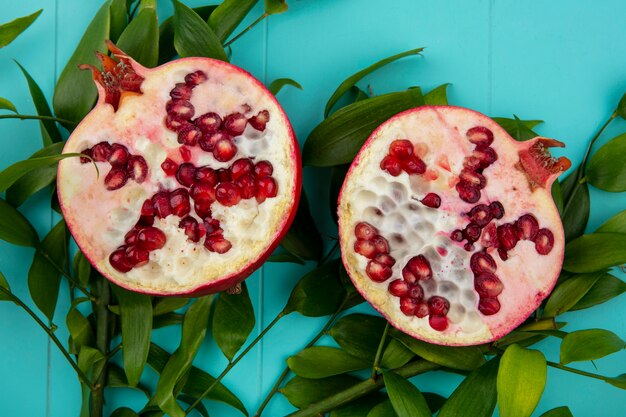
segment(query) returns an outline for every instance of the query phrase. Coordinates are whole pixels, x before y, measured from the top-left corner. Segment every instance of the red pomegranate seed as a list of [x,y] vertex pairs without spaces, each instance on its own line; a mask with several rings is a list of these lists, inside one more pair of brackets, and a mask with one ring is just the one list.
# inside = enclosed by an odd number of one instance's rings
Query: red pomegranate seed
[[222,140],[230,140],[230,136],[226,132],[222,131],[218,131],[213,133],[208,133],[202,136],[199,140],[199,144],[200,148],[207,152],[211,152],[214,150],[217,143]]
[[476,252],[471,256],[470,261],[470,268],[475,274],[488,273],[494,273],[497,268],[495,261],[488,253],[484,252]]
[[403,297],[407,295],[409,291],[409,285],[404,281],[400,279],[396,279],[390,283],[388,287],[388,291],[393,295],[397,297]]
[[430,316],[429,317],[429,324],[433,329],[438,331],[442,331],[446,330],[449,324],[448,321],[447,317],[440,315],[432,315]]
[[216,236],[208,236],[205,241],[204,245],[209,251],[214,252],[221,254],[228,252],[231,249],[232,245],[230,242],[222,237]]
[[409,158],[409,157],[413,155],[413,144],[409,140],[403,139],[395,140],[390,144],[389,149],[389,154],[400,160],[405,160]]
[[485,247],[498,247],[499,243],[497,239],[497,229],[496,224],[492,222],[483,228],[483,231],[481,237],[481,244]]
[[470,142],[476,145],[481,146],[489,146],[493,142],[494,138],[492,131],[482,126],[477,126],[470,129],[466,132],[466,136]]
[[255,165],[254,170],[254,172],[256,176],[260,178],[263,177],[268,177],[272,175],[273,173],[273,167],[271,163],[267,161],[260,161]]
[[433,208],[439,208],[441,204],[441,197],[434,193],[429,193],[421,200],[421,203],[428,207]]
[[201,137],[202,137],[202,133],[200,129],[194,125],[190,124],[182,128],[178,132],[178,143],[183,144],[190,146],[195,146],[198,142]]
[[404,297],[400,298],[400,308],[403,313],[408,316],[410,316],[414,315],[415,309],[417,307],[418,301],[411,298],[407,296],[408,297]]
[[165,119],[165,125],[169,130],[177,132],[181,129],[189,124],[187,121],[182,120],[175,116],[170,114],[168,114]]
[[409,284],[415,284],[418,280],[417,276],[411,271],[407,264],[402,270],[402,274],[404,281],[408,283]]
[[444,297],[438,296],[433,296],[428,299],[429,314],[433,315],[437,315],[444,316],[448,313],[449,307],[449,303]]
[[474,282],[474,287],[478,294],[482,297],[495,297],[501,293],[503,289],[503,283],[495,275],[491,273],[486,272],[480,274],[475,277]]
[[190,100],[192,93],[192,88],[184,83],[177,83],[174,87],[170,92],[170,97],[174,100]]
[[162,231],[157,228],[153,227],[147,227],[138,232],[137,236],[138,246],[139,248],[150,251],[161,249],[165,245],[166,241],[166,235]]
[[429,313],[428,305],[425,301],[420,301],[417,305],[415,309],[414,313],[416,317],[422,318],[428,315]]
[[376,261],[384,265],[391,267],[396,264],[396,260],[392,257],[386,253],[380,253],[382,254],[378,254],[375,258]]
[[149,259],[149,253],[148,251],[131,245],[126,248],[126,258],[128,262],[134,267],[139,267],[144,265],[148,263]]
[[508,255],[506,251],[502,248],[498,248],[498,253],[500,257],[503,261],[506,261],[508,259]]
[[216,219],[209,218],[205,218],[204,221],[204,226],[207,236],[221,236],[223,235],[223,231],[220,226],[220,222]]
[[471,170],[463,169],[459,176],[461,182],[466,184],[466,186],[474,187],[478,189],[483,189],[486,185],[486,179],[483,175]]
[[479,238],[481,233],[481,229],[477,224],[473,223],[469,223],[463,231],[463,234],[469,243],[477,241]]
[[137,240],[137,235],[141,229],[136,226],[127,233],[126,234],[124,240],[127,245],[132,245],[136,244]]
[[196,169],[194,165],[190,163],[182,163],[178,168],[176,173],[176,177],[179,183],[184,186],[190,187],[194,184],[195,180]]
[[536,233],[535,238],[535,248],[537,252],[541,255],[547,255],[552,249],[554,245],[554,236],[552,232],[546,228],[542,228]]
[[503,205],[498,201],[493,201],[489,206],[490,211],[493,218],[496,219],[500,219],[504,216],[505,212]]
[[207,201],[211,202],[215,201],[215,194],[216,194],[214,186],[212,184],[203,182],[197,182],[191,187],[190,192],[191,198],[197,201]]
[[464,249],[469,252],[474,250],[474,246],[473,243],[472,243],[468,241],[468,242],[464,244]]
[[475,171],[479,169],[480,169],[481,164],[481,160],[476,157],[472,156],[470,156],[465,158],[463,164],[464,168],[465,168],[471,171]]
[[399,176],[402,171],[402,165],[398,159],[390,155],[388,155],[381,161],[380,168],[385,171],[387,171],[390,175],[395,176]]
[[367,258],[371,259],[375,257],[377,253],[376,248],[373,242],[366,240],[361,239],[357,239],[354,245],[355,252],[366,257]]
[[241,192],[238,186],[231,182],[225,182],[219,184],[216,189],[216,200],[220,203],[225,206],[233,206],[239,203],[241,199]]
[[499,243],[499,247],[505,251],[509,251],[515,247],[519,240],[519,232],[514,224],[505,224],[497,227],[497,235]]
[[254,176],[251,174],[247,174],[240,178],[236,181],[236,185],[240,187],[242,199],[248,199],[252,198],[256,196],[257,192],[256,182]]
[[424,291],[422,287],[418,284],[417,284],[410,286],[409,292],[409,296],[413,298],[413,299],[420,300],[422,299],[424,295]]
[[146,199],[143,204],[141,210],[141,215],[144,216],[153,216],[155,212],[153,204],[151,199]]
[[182,158],[185,162],[189,162],[191,159],[191,153],[190,149],[186,146],[182,146],[179,148],[179,152]]
[[213,202],[212,200],[203,200],[199,199],[194,201],[194,209],[197,215],[202,218],[210,217],[212,214],[211,210],[211,206]]
[[454,241],[460,242],[464,239],[463,234],[464,233],[460,230],[459,229],[455,230],[451,233],[450,238]]
[[491,315],[495,314],[500,310],[501,306],[497,298],[480,298],[478,306],[478,310],[484,315]]
[[114,143],[110,149],[110,154],[108,160],[111,165],[125,165],[129,159],[130,155],[126,147],[120,144]]
[[241,135],[244,131],[248,122],[246,118],[243,114],[236,112],[225,117],[223,123],[224,128],[229,134],[233,136],[237,136]]
[[126,166],[126,170],[128,174],[132,179],[138,183],[142,183],[147,177],[148,173],[148,166],[146,161],[143,157],[138,155],[130,156]]
[[402,167],[409,175],[414,174],[420,175],[426,172],[426,164],[418,157],[414,155],[408,159],[402,162]]
[[230,182],[232,179],[230,170],[226,168],[221,168],[216,171],[216,173],[218,177],[218,182]]
[[516,223],[517,228],[519,232],[520,239],[534,241],[536,235],[539,229],[539,225],[537,219],[531,214],[525,214],[518,219]]
[[207,74],[200,70],[193,72],[186,75],[184,79],[186,84],[191,87],[194,87],[207,80],[208,79]]
[[490,165],[497,160],[497,155],[493,148],[489,147],[481,146],[477,146],[471,155],[479,159],[481,163],[480,166],[482,169],[486,168]]
[[104,180],[104,183],[107,190],[116,190],[122,187],[127,183],[128,179],[128,175],[126,171],[122,168],[117,167],[113,167],[106,176]]
[[109,257],[109,262],[113,268],[120,272],[125,273],[131,270],[133,266],[128,260],[126,256],[126,248],[123,246],[111,253]]
[[479,200],[481,196],[481,192],[477,188],[470,186],[465,183],[459,183],[455,186],[460,198],[464,201],[470,203],[475,203]]
[[170,202],[169,193],[164,191],[165,192],[158,192],[152,197],[152,201],[156,216],[160,218],[164,218],[171,214],[171,209]]
[[256,180],[256,185],[257,189],[256,198],[258,203],[262,203],[267,198],[271,198],[276,197],[278,191],[278,187],[275,181],[272,177],[263,177]]
[[411,273],[419,280],[427,280],[432,278],[432,271],[430,263],[427,258],[423,255],[417,255],[409,260],[404,268],[408,268]]
[[186,100],[171,100],[166,103],[166,112],[173,117],[182,120],[190,120],[193,116],[195,112],[194,106],[190,102]]
[[243,176],[249,174],[253,171],[254,167],[253,163],[250,159],[246,158],[242,158],[233,162],[230,168],[231,174],[232,179],[236,181]]
[[168,175],[175,175],[177,171],[178,167],[178,166],[172,159],[168,158],[166,158],[161,165],[162,170]]
[[170,205],[172,209],[172,214],[173,214],[179,217],[183,217],[187,215],[191,210],[189,198],[189,194],[187,190],[183,188],[180,188],[175,190],[170,193]]
[[199,225],[196,219],[190,216],[182,218],[179,223],[178,227],[184,230],[184,232],[188,239],[194,242],[198,242],[200,240]]
[[388,254],[389,252],[389,246],[388,242],[384,237],[380,236],[376,236],[371,240],[373,244],[374,243],[377,253],[382,254]]
[[221,162],[226,162],[232,159],[236,155],[238,150],[236,145],[232,141],[228,139],[221,139],[216,143],[212,152],[215,159]]
[[195,182],[200,182],[205,183],[212,186],[218,184],[218,178],[217,173],[213,169],[208,166],[204,166],[196,169],[195,172]]
[[370,279],[376,282],[383,282],[390,278],[392,274],[391,268],[376,261],[371,260],[366,267],[366,272]]
[[256,116],[251,117],[248,121],[251,126],[255,129],[259,131],[263,131],[266,129],[266,125],[270,118],[270,116],[269,111],[265,110],[261,110]]
[[213,112],[210,112],[200,116],[194,120],[194,124],[202,131],[205,133],[214,133],[218,131],[222,123],[222,119],[218,114]]
[[89,147],[81,152],[81,154],[85,155],[89,158],[84,157],[80,157],[80,162],[81,164],[85,164],[91,162],[90,158],[92,158],[92,151]]
[[374,238],[378,234],[378,230],[370,224],[365,222],[361,222],[356,225],[355,230],[355,234],[358,239],[370,240]]
[[492,215],[488,206],[484,204],[479,204],[472,208],[468,214],[468,217],[476,224],[481,227],[483,227],[489,223],[492,219]]
[[111,154],[111,145],[107,142],[100,142],[92,147],[92,158],[97,162],[103,162],[108,161]]

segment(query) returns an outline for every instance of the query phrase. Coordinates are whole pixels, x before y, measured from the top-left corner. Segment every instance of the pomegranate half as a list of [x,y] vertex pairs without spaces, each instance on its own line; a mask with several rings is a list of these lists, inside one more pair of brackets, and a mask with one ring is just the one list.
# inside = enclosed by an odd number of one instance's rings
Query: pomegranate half
[[205,58],[182,58],[153,69],[144,68],[109,42],[109,48],[117,60],[101,54],[102,70],[90,67],[99,92],[98,103],[73,132],[64,148],[64,153],[79,152],[89,156],[99,167],[99,176],[88,158],[68,158],[60,162],[58,172],[58,195],[67,224],[80,249],[96,268],[111,281],[127,289],[155,295],[198,295],[225,290],[243,280],[262,264],[283,237],[294,218],[301,186],[301,169],[299,147],[284,111],[270,92],[257,80],[242,69],[221,61]]
[[560,272],[564,253],[564,234],[558,211],[551,197],[551,183],[571,164],[566,158],[552,159],[547,148],[564,144],[551,139],[537,138],[524,142],[514,141],[494,120],[474,111],[457,107],[436,106],[417,108],[398,114],[377,128],[366,142],[351,165],[340,193],[338,212],[340,241],[344,266],[361,294],[396,327],[409,335],[429,342],[446,345],[473,345],[495,340],[510,332],[531,314],[552,289]]

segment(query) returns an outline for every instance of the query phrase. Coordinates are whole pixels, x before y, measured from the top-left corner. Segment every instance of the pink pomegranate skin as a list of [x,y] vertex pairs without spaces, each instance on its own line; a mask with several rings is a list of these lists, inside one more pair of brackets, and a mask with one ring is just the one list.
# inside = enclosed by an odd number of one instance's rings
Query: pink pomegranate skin
[[[119,51],[111,49],[117,57],[122,57],[128,61],[135,73],[149,81],[154,75],[169,79],[172,72],[184,83],[183,77],[189,69],[213,71],[227,75],[226,88],[229,81],[233,82],[232,89],[236,90],[241,79],[245,85],[252,86],[250,93],[251,100],[255,99],[272,107],[270,123],[274,123],[282,138],[280,143],[273,145],[285,147],[288,161],[269,161],[274,164],[285,163],[285,167],[281,169],[288,181],[281,180],[281,184],[288,183],[287,195],[280,195],[282,212],[276,214],[278,220],[260,249],[250,248],[251,255],[232,270],[224,267],[225,273],[204,282],[196,277],[193,285],[180,285],[173,290],[166,287],[160,288],[126,280],[123,273],[116,271],[106,259],[111,249],[103,251],[89,234],[84,220],[78,221],[77,217],[84,215],[68,208],[75,197],[68,199],[66,190],[70,179],[78,174],[67,168],[72,158],[66,159],[59,164],[57,182],[59,201],[70,231],[84,255],[101,274],[113,283],[129,290],[156,296],[195,297],[227,290],[244,280],[263,264],[280,243],[293,221],[297,210],[301,188],[301,160],[299,146],[291,125],[280,104],[264,85],[245,70],[225,62],[206,58],[182,58],[152,69],[145,68]],[[103,118],[103,112],[112,116],[121,112],[140,94],[123,92],[116,112],[107,101],[104,87],[96,81],[99,97],[95,107],[78,125],[64,148],[64,153],[81,151],[71,138],[98,131]],[[165,107],[157,109],[157,103],[145,111],[150,116],[158,117],[161,121],[165,116]],[[150,130],[140,133],[152,140],[152,135],[162,138],[164,134],[152,124]],[[131,154],[142,154],[134,150],[132,141],[111,138],[111,143],[121,142],[128,147]],[[175,155],[179,164],[187,160],[180,156],[175,147],[166,149],[167,156]],[[149,167],[148,182],[155,172],[163,168],[152,163]],[[255,157],[238,153],[224,165],[228,166],[241,157]],[[202,159],[206,161],[207,155],[197,159],[199,146],[193,149],[192,162]],[[175,86],[171,84],[162,86],[164,97]],[[104,201],[108,205],[106,191],[104,186],[94,192],[105,194]],[[100,185],[106,172],[100,166]],[[94,172],[93,165],[89,163],[81,166]],[[130,178],[127,183],[134,187],[138,187]],[[201,240],[197,245],[199,251],[203,250]],[[134,207],[141,207],[141,203],[134,202]],[[167,132],[166,126],[162,126],[162,131]],[[126,203],[132,202],[125,195]],[[161,99],[163,103],[170,97]],[[242,101],[244,108],[248,104]],[[153,191],[163,187],[159,185]],[[194,203],[191,199],[192,212]],[[146,267],[141,265],[137,270]],[[201,271],[190,271],[196,274]],[[245,91],[241,97],[246,97]]]
[[[551,139],[537,138],[524,142],[516,142],[496,123],[485,115],[465,108],[450,106],[424,106],[399,113],[378,127],[366,141],[350,167],[338,199],[339,234],[343,262],[351,279],[362,296],[397,329],[418,339],[439,345],[463,346],[487,343],[498,339],[512,331],[529,317],[553,289],[560,272],[564,254],[564,233],[558,212],[550,193],[552,182],[570,165],[567,159],[538,159],[529,157],[539,142],[543,157],[548,154],[546,148],[564,145]],[[406,310],[407,302],[389,293],[388,286],[398,295],[400,272],[407,262],[397,258],[391,278],[381,283],[369,276],[361,266],[364,257],[353,248],[356,226],[368,220],[355,217],[355,204],[359,198],[358,177],[379,168],[380,161],[386,155],[372,145],[377,141],[390,142],[406,138],[413,142],[416,155],[421,156],[427,164],[426,172],[419,177],[411,177],[411,184],[419,184],[410,190],[420,189],[421,184],[441,180],[432,168],[436,165],[458,178],[441,187],[428,185],[411,197],[418,206],[430,190],[442,198],[441,208],[426,201],[429,212],[447,219],[448,230],[434,230],[432,239],[440,243],[435,249],[441,257],[447,256],[451,250],[456,251],[462,261],[461,269],[470,270],[470,256],[484,249],[497,263],[497,275],[504,285],[504,291],[498,296],[501,310],[495,313],[488,308],[495,304],[485,295],[481,304],[485,315],[478,310],[480,298],[469,282],[463,293],[474,292],[473,302],[467,311],[477,315],[480,331],[466,332],[461,326],[451,322],[441,326],[440,317],[431,313],[431,323],[421,310],[408,315],[401,308]],[[498,193],[491,195],[490,180],[499,187],[503,184],[502,177],[513,170],[526,176],[517,176],[511,187],[524,184],[526,189],[522,194],[527,198],[529,207],[540,208],[540,212],[534,214],[539,220],[539,228],[545,227],[554,235],[554,243],[548,252],[548,258],[537,253],[532,241],[523,241],[507,253],[515,258],[524,257],[529,269],[542,269],[542,274],[534,273],[536,281],[515,282],[516,278],[505,260],[499,256],[496,247],[484,247],[488,225],[481,228],[481,237],[473,243],[471,250],[464,249],[464,241],[458,241],[453,234],[468,225],[469,210],[477,205],[502,200],[515,201],[515,191],[498,189]],[[465,155],[464,164],[476,145],[467,139],[466,131],[473,126],[487,127],[496,138],[493,144],[499,159],[483,170],[487,185],[481,192],[479,200],[469,203],[459,198],[460,194],[455,188],[462,167],[460,157],[453,163],[455,152]],[[515,214],[505,211],[504,218],[494,216],[493,222],[499,225],[511,222],[528,213],[517,211],[526,206],[526,201],[518,203]],[[368,205],[376,207],[374,216],[388,216],[379,210],[379,201],[367,193]],[[407,173],[384,172],[385,162],[380,165],[387,182],[392,181]],[[451,142],[429,143],[429,136],[457,139]],[[390,241],[391,255],[395,255],[393,238],[379,231]],[[411,119],[423,120],[424,116],[431,121],[424,124],[410,122]],[[519,154],[519,163],[512,163],[511,155]],[[464,121],[462,128],[451,122],[457,119]],[[433,269],[435,281],[442,271]],[[359,180],[366,183],[376,182],[369,178]],[[420,255],[418,246],[411,255]],[[432,280],[416,282],[423,286]],[[442,279],[456,279],[453,274]],[[552,171],[543,169],[547,163]]]

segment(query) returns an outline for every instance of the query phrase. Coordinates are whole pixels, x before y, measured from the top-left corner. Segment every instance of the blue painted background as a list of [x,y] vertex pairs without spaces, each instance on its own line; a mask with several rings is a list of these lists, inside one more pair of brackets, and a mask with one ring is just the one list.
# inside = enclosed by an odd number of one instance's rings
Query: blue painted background
[[[487,0],[457,1],[291,0],[289,12],[269,19],[234,44],[233,61],[267,83],[278,77],[294,77],[305,90],[286,89],[279,96],[302,142],[321,118],[324,104],[333,90],[345,77],[383,57],[415,47],[427,46],[423,57],[406,59],[383,69],[363,82],[378,94],[417,84],[427,89],[450,81],[450,103],[473,108],[489,115],[541,119],[547,122],[538,129],[543,135],[563,140],[569,146],[562,152],[575,162],[581,160],[586,142],[608,116],[626,88],[626,3],[618,0],[595,2],[564,0],[543,1]],[[80,397],[78,383],[71,368],[42,332],[22,311],[7,303],[0,303],[0,416],[31,416],[64,417],[78,415]],[[100,0],[2,0],[0,23],[45,8],[37,22],[14,43],[0,51],[0,96],[11,99],[23,114],[34,114],[26,84],[12,58],[24,65],[51,100],[54,83],[99,4]],[[326,319],[306,319],[296,315],[284,319],[224,381],[254,412],[284,366],[286,357],[302,348],[321,327]],[[626,393],[605,383],[549,369],[548,386],[535,415],[557,406],[568,404],[576,417],[592,416],[619,417],[626,415]],[[258,319],[257,328],[262,329],[282,308],[294,284],[304,272],[300,267],[268,264],[248,280]],[[37,122],[2,120],[0,168],[30,155],[41,143]],[[626,301],[623,297],[590,310],[563,315],[570,331],[585,328],[606,328],[626,338]],[[29,300],[26,277],[33,251],[0,243],[0,268],[18,295]],[[626,196],[592,191],[591,231],[626,206]],[[329,233],[326,195],[322,191],[327,175],[307,167],[305,173],[307,189],[325,229]],[[54,222],[46,205],[49,197],[43,191],[22,208],[42,235]],[[422,390],[449,395],[461,378],[437,373],[413,379]],[[612,376],[626,371],[625,351],[591,364],[574,365],[589,371]],[[213,341],[208,340],[195,363],[213,374],[218,374],[226,363]],[[108,412],[123,404],[139,409],[144,402],[140,393],[112,388],[108,393]],[[172,351],[180,340],[177,329],[156,330],[156,340]],[[293,409],[279,394],[263,415],[279,417]],[[240,414],[220,404],[207,403],[212,416],[230,417]],[[62,325],[68,305],[67,290],[63,290],[55,322]],[[558,360],[558,344],[544,341],[541,345],[549,360]],[[601,143],[626,130],[624,121],[611,126]],[[158,0],[160,16],[171,14],[171,2]],[[251,20],[263,12],[259,7],[251,13]],[[67,333],[60,327],[59,338],[67,341]],[[154,374],[147,370],[146,379],[154,381]],[[200,5],[202,1],[186,1],[190,6]]]

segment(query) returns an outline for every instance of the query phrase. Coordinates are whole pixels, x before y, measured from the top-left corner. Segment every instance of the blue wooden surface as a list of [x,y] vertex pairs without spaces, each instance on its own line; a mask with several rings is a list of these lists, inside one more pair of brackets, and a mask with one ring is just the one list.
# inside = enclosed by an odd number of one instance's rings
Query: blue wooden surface
[[[451,81],[450,98],[453,104],[471,107],[489,115],[544,119],[541,134],[565,141],[569,147],[563,152],[575,162],[581,160],[586,142],[604,120],[626,88],[626,3],[618,0],[595,2],[565,0],[543,1],[483,0],[430,2],[410,0],[381,1],[371,0],[291,0],[289,13],[268,19],[234,44],[233,61],[266,82],[281,77],[292,77],[303,85],[304,91],[286,90],[279,96],[302,142],[310,130],[321,120],[323,107],[331,92],[346,76],[383,57],[418,46],[427,46],[424,57],[407,59],[387,67],[365,80],[377,94],[419,84],[427,89]],[[0,417],[24,415],[54,417],[78,416],[80,389],[73,371],[30,318],[7,302],[0,305]],[[102,3],[98,0],[3,0],[0,12],[0,23],[45,8],[38,21],[14,43],[0,51],[0,96],[10,98],[25,115],[35,112],[25,83],[12,58],[24,65],[51,99],[54,83],[91,17]],[[225,380],[253,413],[283,368],[285,357],[301,348],[320,328],[325,319],[306,319],[296,315],[285,318]],[[605,383],[550,369],[546,391],[535,415],[560,405],[569,405],[575,416],[625,416],[626,393]],[[281,310],[294,283],[303,272],[299,267],[268,264],[248,280],[258,317],[257,329],[261,329]],[[2,121],[0,168],[28,156],[41,145],[36,122]],[[567,329],[604,328],[626,337],[626,303],[623,297],[591,310],[566,314]],[[0,267],[18,296],[29,300],[26,277],[33,251],[0,242]],[[626,206],[626,196],[592,191],[592,212],[589,231]],[[321,191],[327,175],[307,167],[305,173],[307,189],[321,220],[320,225],[331,234],[327,212],[327,198]],[[42,234],[51,227],[54,218],[46,206],[48,197],[43,191],[22,208]],[[449,396],[460,378],[437,373],[413,379],[421,389]],[[611,376],[625,371],[625,351],[591,364],[574,365],[582,369]],[[124,404],[139,409],[145,401],[140,393],[112,388],[107,393],[107,411]],[[226,363],[213,342],[208,339],[196,363],[215,375]],[[176,329],[157,330],[155,338],[168,349],[175,349],[179,335]],[[284,415],[293,408],[279,395],[263,415],[271,417]],[[210,415],[227,417],[240,415],[223,405],[209,403]],[[62,324],[68,306],[67,291],[63,289],[55,322]],[[558,344],[544,341],[541,345],[550,360],[558,360]],[[601,144],[626,128],[625,122],[616,122],[600,140]],[[171,14],[171,2],[159,1],[160,16]],[[65,341],[68,335],[60,326],[59,337]],[[262,13],[259,7],[252,12],[252,19]],[[154,381],[154,374],[146,370],[147,380]],[[200,5],[201,1],[187,1],[191,5]]]

